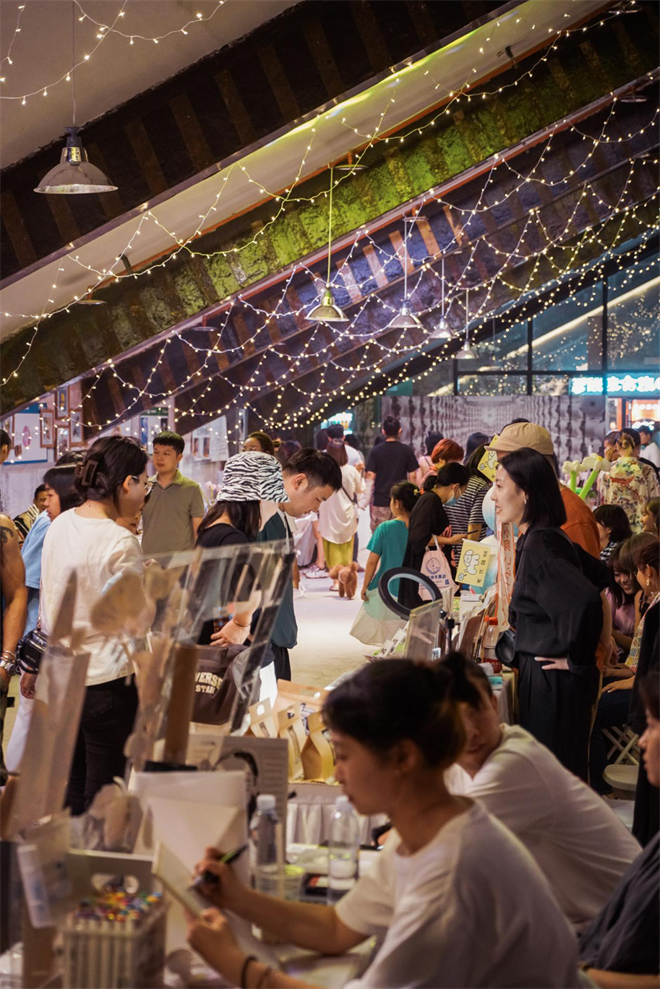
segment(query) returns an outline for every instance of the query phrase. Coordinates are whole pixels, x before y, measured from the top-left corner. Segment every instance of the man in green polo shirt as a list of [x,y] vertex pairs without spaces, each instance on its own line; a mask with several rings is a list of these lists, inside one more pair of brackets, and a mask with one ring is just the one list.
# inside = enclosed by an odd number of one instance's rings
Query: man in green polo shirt
[[204,503],[201,488],[196,482],[183,476],[178,469],[185,447],[184,439],[175,432],[163,431],[154,438],[152,462],[157,474],[149,480],[150,490],[143,512],[143,530],[142,547],[145,558],[188,550],[194,547],[198,527],[205,513]]

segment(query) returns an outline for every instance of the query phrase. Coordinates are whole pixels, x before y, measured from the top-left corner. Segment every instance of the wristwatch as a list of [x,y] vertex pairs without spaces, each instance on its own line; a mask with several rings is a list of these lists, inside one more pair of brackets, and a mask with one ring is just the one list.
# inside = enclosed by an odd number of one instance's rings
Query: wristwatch
[[5,670],[10,677],[16,674],[18,670],[18,666],[16,660],[15,655],[8,651],[3,653],[0,659],[0,669]]

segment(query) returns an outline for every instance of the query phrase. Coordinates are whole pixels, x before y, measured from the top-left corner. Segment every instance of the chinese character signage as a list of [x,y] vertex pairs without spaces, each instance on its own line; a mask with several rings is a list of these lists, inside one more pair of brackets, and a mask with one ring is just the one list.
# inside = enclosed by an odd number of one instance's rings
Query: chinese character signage
[[[648,374],[610,374],[605,377],[607,395],[634,395],[638,394],[651,395],[660,395],[660,375]],[[603,395],[603,376],[583,376],[572,378],[570,385],[571,395]]]

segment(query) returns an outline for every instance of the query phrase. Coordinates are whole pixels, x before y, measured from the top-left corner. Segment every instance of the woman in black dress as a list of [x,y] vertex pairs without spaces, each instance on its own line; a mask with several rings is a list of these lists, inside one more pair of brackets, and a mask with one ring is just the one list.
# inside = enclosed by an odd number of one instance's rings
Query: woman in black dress
[[586,781],[588,773],[588,753],[593,707],[598,696],[600,675],[596,663],[596,652],[603,621],[603,612],[598,583],[601,564],[574,545],[561,529],[566,520],[562,497],[552,468],[543,456],[527,447],[500,458],[493,498],[500,521],[517,524],[521,533],[516,550],[516,573],[509,618],[515,633],[515,664],[518,670],[519,723],[552,751],[564,766]]
[[[427,548],[434,548],[436,536],[438,544],[444,548],[446,553],[451,553],[451,547],[461,542],[465,537],[465,533],[452,534],[449,518],[444,507],[462,494],[468,484],[469,473],[463,465],[451,462],[440,469],[437,474],[428,476],[427,483],[431,486],[417,501],[410,516],[407,544],[402,565],[420,571]],[[419,585],[411,580],[401,579],[400,583],[399,600],[405,607],[412,609],[424,603],[419,595]]]
[[[629,722],[633,730],[640,736],[646,728],[644,704],[639,691],[640,684],[652,677],[657,684],[660,661],[660,542],[657,538],[651,543],[643,546],[634,553],[637,567],[637,580],[651,603],[643,618],[637,669],[633,684],[629,715]],[[660,824],[659,790],[650,783],[643,760],[641,760],[638,773],[632,833],[644,847],[658,832]]]

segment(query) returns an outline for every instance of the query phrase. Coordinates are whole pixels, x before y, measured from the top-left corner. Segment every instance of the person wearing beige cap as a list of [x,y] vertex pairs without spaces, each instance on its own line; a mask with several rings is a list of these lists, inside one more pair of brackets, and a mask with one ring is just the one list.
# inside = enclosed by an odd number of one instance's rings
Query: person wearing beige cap
[[[572,541],[596,558],[600,557],[600,543],[598,527],[591,510],[585,502],[557,479],[568,520],[562,527]],[[537,424],[529,422],[517,422],[505,427],[500,434],[487,448],[503,455],[525,448],[532,449],[546,457],[555,471],[557,467],[552,438],[548,430]]]

